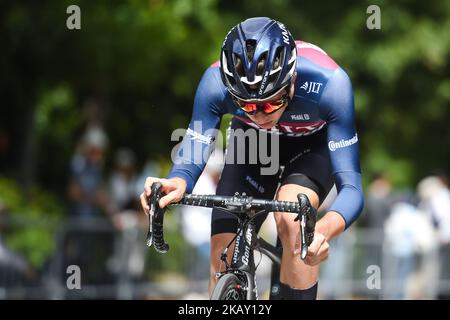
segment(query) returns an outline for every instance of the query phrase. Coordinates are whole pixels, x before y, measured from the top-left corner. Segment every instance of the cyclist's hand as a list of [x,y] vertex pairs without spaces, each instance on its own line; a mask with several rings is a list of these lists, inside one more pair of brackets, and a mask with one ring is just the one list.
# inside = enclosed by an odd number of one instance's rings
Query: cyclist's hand
[[314,232],[314,238],[313,242],[309,245],[308,249],[308,253],[304,261],[307,265],[314,266],[319,264],[328,258],[329,252],[329,244],[324,234],[323,234],[318,231]]
[[159,204],[162,209],[169,204],[181,200],[186,190],[186,183],[184,179],[175,177],[170,179],[149,177],[146,180],[144,187],[144,192],[140,195],[141,205],[147,215],[150,209],[147,202],[148,195],[149,197],[151,193],[151,187],[153,183],[158,182],[162,183],[162,193],[166,194],[160,199]]
[[[313,266],[317,265],[322,262],[328,258],[329,250],[329,244],[324,234],[317,230],[314,234],[314,239],[312,243],[308,247],[308,252],[306,257],[304,261],[307,265]],[[299,240],[300,236],[298,234],[297,239],[295,246],[295,254],[301,254],[301,245]]]

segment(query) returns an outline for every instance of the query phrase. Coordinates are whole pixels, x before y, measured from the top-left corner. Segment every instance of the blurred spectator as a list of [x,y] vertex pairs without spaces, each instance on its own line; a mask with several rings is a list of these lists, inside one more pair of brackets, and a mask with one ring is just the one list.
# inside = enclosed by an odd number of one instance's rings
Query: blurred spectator
[[3,288],[26,285],[30,280],[32,278],[33,272],[31,267],[23,257],[17,253],[10,250],[4,242],[0,234],[0,288]]
[[[436,266],[436,261],[432,259],[433,255],[431,254],[436,247],[435,237],[431,220],[422,212],[410,203],[401,201],[395,204],[392,208],[391,214],[385,223],[384,260],[384,278],[383,287],[384,298],[391,299],[405,299],[434,298],[427,295],[431,290],[426,289],[428,285],[433,286],[436,273],[434,270]],[[424,265],[433,266],[434,262],[434,267],[428,268],[425,272]],[[419,277],[423,280],[418,281]]]
[[[360,266],[364,274],[369,266],[381,266],[383,254],[382,247],[384,236],[384,224],[391,211],[391,207],[395,194],[392,188],[391,181],[387,173],[377,172],[373,175],[373,179],[368,186],[365,193],[365,203],[364,210],[358,225],[366,229],[361,234],[362,239],[357,240],[360,245],[365,248],[361,254]],[[371,291],[375,298],[379,298],[380,291],[375,290]]]
[[419,205],[421,209],[430,215],[438,232],[440,242],[444,245],[450,244],[450,192],[448,188],[444,183],[444,180],[434,176],[430,176],[425,178],[419,182],[417,189],[421,201]]
[[437,241],[439,242],[439,251],[436,255],[436,259],[439,259],[437,273],[438,271],[437,279],[440,276],[445,279],[450,276],[449,267],[448,267],[450,255],[450,192],[448,186],[446,177],[442,175],[443,176],[430,176],[425,178],[419,182],[417,189],[420,199],[419,208],[425,212],[432,219],[436,232]]
[[386,218],[388,217],[392,200],[392,187],[391,182],[387,175],[382,173],[376,173],[373,180],[370,184],[367,189],[365,205],[365,211],[362,217],[366,224],[367,228],[382,230]]
[[[209,276],[210,235],[211,215],[211,208],[204,208],[188,206],[183,206],[181,214],[183,234],[187,242],[195,248],[195,255],[189,260],[190,276],[192,280],[207,280]],[[217,185],[224,163],[224,157],[223,153],[220,149],[216,149],[210,157],[204,170],[192,192],[196,194],[215,194]]]
[[161,167],[155,160],[148,160],[139,174],[136,174],[135,157],[132,151],[127,149],[121,149],[117,151],[115,158],[115,166],[109,181],[109,188],[115,214],[113,216],[113,222],[118,232],[115,239],[114,246],[114,255],[109,259],[108,264],[109,270],[115,274],[117,285],[116,297],[120,299],[130,299],[139,298],[135,293],[139,291],[135,288],[137,281],[141,280],[144,271],[146,248],[145,243],[146,229],[148,226],[148,217],[139,211],[140,205],[136,206],[135,202],[139,201],[139,197],[146,178],[150,176],[160,176]]
[[82,137],[77,150],[71,162],[71,174],[68,186],[68,195],[71,202],[71,218],[63,245],[64,259],[64,266],[74,264],[79,266],[83,272],[83,282],[89,284],[110,282],[111,275],[106,268],[106,261],[111,255],[113,240],[111,221],[103,219],[102,213],[111,216],[112,212],[103,178],[104,157],[108,142],[107,137],[103,129],[97,126],[90,126]]
[[109,194],[111,198],[111,201],[117,211],[122,211],[127,209],[131,209],[135,210],[138,209],[137,202],[137,196],[135,188],[136,178],[135,155],[131,150],[123,148],[118,150],[115,155],[114,162],[114,167],[109,179]]
[[107,262],[110,269],[116,276],[118,284],[117,298],[121,299],[129,299],[133,298],[133,290],[134,280],[141,276],[144,268],[145,254],[145,240],[141,228],[144,224],[145,216],[138,212],[138,195],[136,192],[136,178],[135,155],[131,150],[124,148],[119,150],[115,153],[113,170],[110,175],[108,188],[111,208],[113,215],[113,223],[117,231],[114,243],[114,256]]
[[72,202],[71,212],[74,217],[97,217],[100,211],[107,211],[106,193],[102,185],[102,173],[104,157],[104,153],[107,145],[107,137],[103,130],[99,127],[92,127],[87,130],[81,140],[79,150],[73,157],[71,165],[71,175],[68,187],[68,194],[69,198]]
[[[136,182],[137,180],[135,162],[135,155],[130,149],[122,148],[115,153],[113,170],[109,177],[108,186],[109,209],[113,214],[113,222],[116,228],[123,229],[128,220],[141,218],[142,216],[137,217],[135,216],[138,212],[139,206],[138,200],[139,194],[136,193]],[[135,224],[135,222],[130,221],[127,223]]]

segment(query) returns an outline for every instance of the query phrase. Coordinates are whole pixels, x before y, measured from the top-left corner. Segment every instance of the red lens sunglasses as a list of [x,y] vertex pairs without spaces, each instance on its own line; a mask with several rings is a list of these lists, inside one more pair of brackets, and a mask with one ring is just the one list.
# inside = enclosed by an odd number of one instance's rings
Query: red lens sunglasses
[[233,100],[236,105],[245,112],[250,115],[255,115],[259,110],[265,114],[270,114],[275,112],[282,108],[287,106],[289,101],[289,97],[287,93],[286,95],[276,100],[270,102],[258,104],[259,103],[252,103],[241,101],[235,98]]

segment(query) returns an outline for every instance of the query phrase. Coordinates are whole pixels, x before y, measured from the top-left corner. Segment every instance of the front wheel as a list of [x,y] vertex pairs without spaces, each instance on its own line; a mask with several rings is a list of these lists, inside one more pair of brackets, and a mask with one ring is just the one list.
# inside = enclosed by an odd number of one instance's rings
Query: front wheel
[[238,278],[235,274],[228,273],[218,279],[217,285],[215,287],[211,296],[211,300],[246,300],[246,296],[245,283]]

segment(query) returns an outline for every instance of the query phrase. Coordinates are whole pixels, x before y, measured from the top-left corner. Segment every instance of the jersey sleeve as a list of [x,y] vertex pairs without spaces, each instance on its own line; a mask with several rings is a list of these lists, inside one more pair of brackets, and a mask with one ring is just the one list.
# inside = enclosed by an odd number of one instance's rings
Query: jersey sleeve
[[222,115],[225,113],[222,109],[224,97],[223,85],[217,67],[211,66],[206,70],[201,79],[196,91],[194,102],[192,117],[182,141],[179,145],[177,150],[172,151],[172,157],[173,165],[167,178],[179,177],[184,179],[187,184],[187,188],[186,192],[191,193],[195,184],[203,170],[205,166],[209,156],[213,150]]
[[332,75],[325,88],[320,102],[320,106],[322,115],[327,121],[328,125],[327,130],[327,145],[335,181],[338,192],[337,197],[329,209],[338,213],[344,218],[347,228],[357,219],[362,210],[364,200],[361,179],[361,173],[359,161],[359,148],[358,137],[355,126],[354,111],[354,100],[351,82],[346,73],[339,67]]

